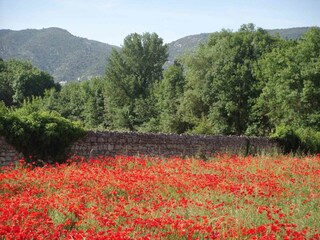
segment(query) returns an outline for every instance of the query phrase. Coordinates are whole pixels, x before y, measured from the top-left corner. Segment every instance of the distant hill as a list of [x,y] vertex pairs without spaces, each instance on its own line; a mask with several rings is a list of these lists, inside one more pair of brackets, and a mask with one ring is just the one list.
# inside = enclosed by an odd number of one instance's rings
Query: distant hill
[[[29,60],[37,67],[48,72],[54,77],[56,82],[63,81],[76,81],[78,78],[82,80],[89,79],[94,76],[99,76],[104,74],[108,59],[113,48],[120,49],[119,47],[87,39],[74,36],[66,30],[58,28],[47,28],[40,30],[29,29],[20,31],[6,30],[0,30],[0,57],[6,60],[12,58]],[[169,58],[165,66],[166,67],[173,63],[174,59],[189,51],[193,51],[200,43],[205,43],[208,39],[210,33],[203,33],[192,35],[179,39],[168,44],[169,50]],[[302,28],[295,28],[268,30],[269,33],[273,35],[277,34],[284,39],[296,39],[302,37],[300,36],[310,28],[304,27]]]
[[[167,63],[166,62],[166,66],[172,64],[175,58],[182,55],[187,52],[189,51],[193,51],[200,43],[205,43],[208,39],[210,35],[210,33],[202,33],[200,34],[192,35],[185,37],[179,39],[168,44],[169,48],[169,59]],[[299,27],[297,28],[280,29],[266,30],[270,33],[268,34],[274,35],[279,34],[279,36],[283,39],[297,39],[301,37],[310,27]]]
[[283,39],[299,39],[304,33],[310,29],[310,27],[297,27],[297,28],[279,29],[267,30],[271,35],[275,35],[279,34],[279,36]]
[[105,71],[106,64],[113,48],[120,48],[111,45],[74,36],[67,31],[59,28],[49,28],[45,29],[39,30],[30,29],[18,31],[6,30],[0,30],[0,57],[4,59],[10,59],[14,58],[19,59],[29,60],[37,67],[48,72],[54,77],[56,82],[61,81],[74,81],[78,79],[84,80],[93,76],[102,75]]
[[168,44],[169,52],[169,58],[167,64],[166,62],[166,66],[169,65],[173,63],[175,58],[195,49],[200,43],[205,43],[208,39],[210,35],[210,33],[202,33],[200,34],[192,35],[181,38]]

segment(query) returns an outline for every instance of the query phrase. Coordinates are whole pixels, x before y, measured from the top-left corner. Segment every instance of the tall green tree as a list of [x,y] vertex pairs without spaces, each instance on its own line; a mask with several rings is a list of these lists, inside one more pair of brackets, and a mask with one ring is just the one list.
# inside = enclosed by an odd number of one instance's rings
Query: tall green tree
[[301,95],[301,99],[302,107],[301,111],[302,119],[302,124],[307,127],[311,127],[316,129],[320,132],[320,29],[319,27],[311,28],[308,32],[304,34],[299,44],[299,54],[301,70],[301,76],[304,80],[303,83],[303,87]]
[[106,115],[111,124],[111,128],[122,129],[135,130],[154,115],[154,102],[150,96],[155,82],[162,79],[162,68],[168,56],[168,50],[162,39],[156,34],[145,33],[141,35],[134,33],[126,37],[123,45],[120,51],[113,50],[106,71],[106,94],[105,105],[109,107],[106,110]]
[[256,72],[265,84],[255,106],[259,111],[260,116],[264,116],[267,121],[265,121],[264,127],[268,127],[270,132],[278,126],[283,125],[296,127],[309,127],[320,130],[320,36],[320,28],[311,28],[298,42],[286,41],[271,52],[263,56],[258,63]]
[[191,122],[196,130],[199,124],[206,125],[205,129],[210,133],[219,134],[244,134],[248,128],[254,99],[259,95],[258,80],[253,71],[253,66],[263,53],[270,51],[277,40],[269,35],[266,31],[259,28],[257,30],[253,24],[242,25],[238,32],[233,32],[224,30],[218,33],[212,34],[206,44],[201,45],[195,55],[192,55],[186,58],[185,62],[187,69],[186,76],[187,84],[187,88],[184,99],[181,106],[181,111],[185,113],[186,120]]

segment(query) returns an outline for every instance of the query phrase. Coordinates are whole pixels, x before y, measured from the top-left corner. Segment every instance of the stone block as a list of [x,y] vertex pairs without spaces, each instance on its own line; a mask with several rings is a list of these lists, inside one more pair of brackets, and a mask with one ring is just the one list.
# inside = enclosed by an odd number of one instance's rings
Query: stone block
[[110,144],[108,144],[107,149],[109,151],[113,151],[114,149],[114,145]]
[[96,143],[97,141],[97,137],[90,137],[88,140],[88,142],[92,143]]

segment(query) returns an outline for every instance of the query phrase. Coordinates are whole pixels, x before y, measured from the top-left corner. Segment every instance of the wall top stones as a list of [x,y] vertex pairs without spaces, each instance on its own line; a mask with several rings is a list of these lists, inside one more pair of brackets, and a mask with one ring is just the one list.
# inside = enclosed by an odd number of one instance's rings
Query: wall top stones
[[[176,156],[189,157],[193,156],[202,157],[206,157],[218,152],[225,152],[243,154],[253,154],[268,153],[280,150],[275,142],[267,138],[239,136],[220,136],[198,135],[189,135],[144,133],[128,132],[123,133],[119,132],[96,132],[90,131],[85,136],[74,143],[66,150],[70,156],[75,155],[86,157],[103,156],[128,155],[169,156]],[[8,165],[13,162],[18,160],[22,155],[17,152],[14,147],[7,143],[4,137],[0,136],[0,165]]]
[[278,148],[276,143],[266,138],[257,137],[235,136],[220,136],[198,135],[188,135],[144,133],[128,132],[124,133],[116,132],[89,132],[86,136],[73,144],[69,150],[71,153],[87,157],[101,155],[136,155],[140,154],[144,155],[161,156],[199,156],[210,155],[217,152],[229,152],[247,154],[254,154],[273,151]]

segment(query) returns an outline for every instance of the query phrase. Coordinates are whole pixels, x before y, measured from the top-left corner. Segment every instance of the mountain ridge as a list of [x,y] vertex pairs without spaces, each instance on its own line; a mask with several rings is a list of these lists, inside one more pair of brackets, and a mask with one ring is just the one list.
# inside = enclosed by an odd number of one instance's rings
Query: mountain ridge
[[65,29],[55,28],[45,28],[40,30],[34,29],[28,29],[16,31],[12,30],[0,30],[0,57],[6,60],[13,58],[26,60],[30,60],[34,65],[42,70],[49,72],[58,81],[65,81],[83,80],[94,76],[99,75],[105,71],[105,67],[107,63],[107,59],[110,55],[113,48],[119,49],[119,47],[96,41],[74,36]]
[[[16,30],[4,29],[0,30],[0,57],[6,60],[14,58],[17,59],[30,60],[34,65],[40,69],[48,72],[54,77],[56,82],[63,81],[70,81],[85,80],[95,76],[100,76],[104,74],[108,59],[113,48],[119,50],[120,47],[97,41],[75,36],[65,29],[54,27],[50,28]],[[211,33],[201,33],[187,36],[168,43],[169,57],[167,62],[164,67],[166,67],[173,63],[174,59],[189,51],[193,51],[200,43],[205,43],[208,39]],[[270,34],[274,35],[278,33],[281,38],[296,39],[298,38],[311,27],[297,27],[295,28],[273,29],[267,30]]]

